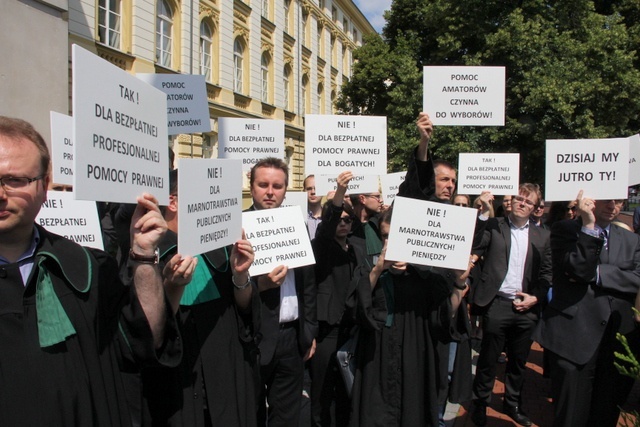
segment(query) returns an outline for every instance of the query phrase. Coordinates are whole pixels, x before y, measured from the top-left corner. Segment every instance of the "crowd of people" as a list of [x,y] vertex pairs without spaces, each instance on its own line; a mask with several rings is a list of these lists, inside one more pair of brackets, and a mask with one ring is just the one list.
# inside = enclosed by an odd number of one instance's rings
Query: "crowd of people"
[[[45,230],[34,222],[50,186],[50,158],[44,139],[28,122],[0,116],[0,341],[4,347],[0,355],[0,425],[192,426],[443,426],[447,402],[472,402],[472,421],[485,426],[499,359],[506,354],[503,411],[519,425],[532,426],[523,392],[527,358],[534,339],[544,347],[551,379],[555,426],[613,426],[634,381],[614,369],[614,351],[624,351],[615,334],[625,334],[634,354],[640,354],[639,330],[632,310],[640,284],[640,236],[616,223],[622,200],[592,200],[580,192],[575,200],[545,204],[538,184],[522,183],[515,194],[502,197],[500,205],[490,191],[473,198],[456,192],[456,169],[450,162],[434,159],[429,148],[434,129],[428,114],[420,113],[417,122],[420,140],[407,163],[407,174],[398,196],[478,210],[467,270],[437,268],[387,260],[386,249],[394,208],[383,203],[380,193],[347,194],[353,174],[347,170],[337,177],[337,189],[325,197],[316,194],[313,174],[303,181],[308,197],[307,225],[316,263],[299,269],[274,264],[270,273],[251,278],[248,272],[256,254],[244,235],[235,244],[193,257],[178,254],[178,170],[170,171],[168,206],[160,206],[152,194],[142,194],[135,205],[103,206],[102,216],[114,227],[104,233],[113,241],[113,255],[83,247]],[[256,162],[249,175],[251,210],[279,208],[288,189],[289,166],[280,159],[269,157]],[[301,420],[305,371],[310,379],[309,419]],[[480,339],[476,375],[472,375],[472,338]],[[344,363],[335,356],[349,344],[354,359]]]

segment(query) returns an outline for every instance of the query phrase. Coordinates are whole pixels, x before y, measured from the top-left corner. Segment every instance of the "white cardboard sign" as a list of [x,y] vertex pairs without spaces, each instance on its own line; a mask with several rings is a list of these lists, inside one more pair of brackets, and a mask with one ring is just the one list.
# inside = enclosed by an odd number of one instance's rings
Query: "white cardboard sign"
[[211,124],[209,114],[205,77],[201,75],[177,74],[142,74],[135,75],[140,79],[160,90],[166,94],[167,104],[167,119],[168,135],[174,135],[182,133],[211,132]]
[[459,153],[458,178],[458,193],[462,194],[473,195],[481,194],[484,191],[490,191],[495,195],[510,195],[517,194],[519,183],[519,167],[520,155],[516,153]]
[[434,125],[441,126],[505,126],[505,67],[465,66],[425,66],[423,70],[423,111],[428,112]]
[[50,111],[51,133],[51,162],[52,160],[53,183],[63,185],[73,185],[73,159],[74,155],[73,136],[73,118],[69,116],[52,111]]
[[73,192],[47,191],[47,200],[42,206],[36,218],[35,222],[51,232],[58,234],[83,246],[104,250],[101,227],[95,202],[89,201],[75,200]]
[[414,264],[465,270],[467,269],[472,246],[477,210],[457,206],[402,197],[397,196],[395,199],[386,254],[386,259]]
[[386,117],[366,116],[315,115],[309,114],[305,116],[305,174],[326,175],[337,175],[347,170],[359,175],[378,175],[387,173],[387,124]]
[[630,149],[629,160],[629,186],[640,184],[640,134],[636,134],[629,138]]
[[249,119],[239,118],[219,118],[218,123],[219,134],[218,143],[218,158],[241,159],[243,171],[248,171],[261,159],[268,157],[275,157],[283,159],[285,155],[284,144],[284,120]]
[[584,196],[596,199],[624,199],[628,198],[629,168],[629,138],[616,138],[614,139],[553,140],[546,140],[545,201],[554,201],[573,200],[580,190],[584,190]]
[[238,160],[208,159],[179,159],[178,200],[178,250],[181,254],[194,256],[235,243],[242,235],[242,181],[235,178],[240,174],[241,164]]
[[[379,190],[379,179],[378,175],[354,175],[347,188],[347,194],[358,194],[378,192]],[[337,175],[315,175],[316,189],[316,194],[325,196],[330,192],[337,190]]]
[[397,194],[399,190],[399,186],[404,182],[407,171],[388,174],[380,175],[381,191],[385,205],[391,205],[394,201]]
[[307,192],[301,192],[287,191],[284,199],[280,207],[284,207],[293,206],[299,207],[302,213],[304,219],[306,220],[308,215],[308,196]]
[[279,208],[243,212],[243,227],[245,231],[247,240],[251,242],[256,257],[250,269],[250,275],[255,276],[271,272],[275,267],[282,265],[293,268],[314,264],[315,260],[306,225],[299,207],[292,206]]
[[72,45],[73,78],[74,144],[75,148],[74,183],[75,194],[78,199],[133,203],[139,194],[146,192],[153,194],[163,206],[168,204],[168,144],[165,94],[77,45]]

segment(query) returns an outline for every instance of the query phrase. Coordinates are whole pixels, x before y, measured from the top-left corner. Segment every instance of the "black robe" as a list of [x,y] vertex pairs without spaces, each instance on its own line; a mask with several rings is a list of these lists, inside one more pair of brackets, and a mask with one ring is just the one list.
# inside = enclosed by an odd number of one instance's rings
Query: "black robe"
[[[179,323],[184,347],[184,356],[180,367],[173,369],[147,369],[142,372],[145,402],[148,406],[143,425],[202,426],[206,425],[243,427],[256,425],[256,388],[259,377],[257,362],[257,347],[254,342],[253,313],[259,313],[258,289],[254,289],[253,308],[244,313],[240,312],[235,303],[231,268],[228,261],[231,246],[208,252],[202,257],[210,271],[220,295],[217,299],[193,305],[181,305],[178,314]],[[169,231],[160,246],[164,261],[175,254],[177,237],[175,233]]]
[[[119,280],[116,262],[102,251],[87,249],[38,227],[40,241],[36,250],[35,263],[26,287],[23,284],[17,264],[0,265],[0,426],[126,426],[131,424],[120,367],[124,360],[138,364],[162,363],[170,366],[178,363],[181,355],[175,319],[167,309],[168,326],[165,330],[166,345],[156,354],[150,327],[135,294],[135,286],[126,286]],[[49,272],[55,293],[76,332],[58,344],[42,348],[39,341],[36,290],[40,260],[44,258],[42,266]]]
[[[380,278],[372,292],[369,282],[369,268],[359,268],[360,279],[354,297],[350,302],[357,305],[360,332],[357,350],[357,365],[352,400],[352,410],[350,422],[352,426],[438,426],[437,394],[438,386],[437,361],[434,335],[449,327],[450,288],[448,279],[426,267],[409,265],[406,273],[398,276],[392,275],[393,287],[393,302],[389,302]],[[388,301],[393,308],[391,312],[387,311]],[[392,319],[387,318],[392,312]]]

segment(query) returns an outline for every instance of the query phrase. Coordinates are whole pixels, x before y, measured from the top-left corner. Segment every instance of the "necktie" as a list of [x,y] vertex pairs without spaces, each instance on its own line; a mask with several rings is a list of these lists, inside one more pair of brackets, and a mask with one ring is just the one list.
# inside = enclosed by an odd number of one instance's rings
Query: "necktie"
[[608,250],[608,234],[606,230],[604,229],[602,229],[600,233],[600,239],[601,237],[604,241],[603,249]]

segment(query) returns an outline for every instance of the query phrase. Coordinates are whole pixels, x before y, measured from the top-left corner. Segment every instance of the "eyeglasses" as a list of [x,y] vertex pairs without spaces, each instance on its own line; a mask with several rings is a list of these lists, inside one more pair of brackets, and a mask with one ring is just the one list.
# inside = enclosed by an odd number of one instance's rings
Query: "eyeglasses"
[[37,181],[44,178],[44,174],[33,178],[23,177],[6,177],[0,178],[0,184],[5,191],[14,191],[22,189],[28,186],[32,182]]
[[379,201],[382,201],[382,196],[378,195],[370,195],[366,194],[363,196],[373,198]]
[[456,203],[454,204],[455,206],[468,207],[468,204],[464,203]]
[[569,206],[568,205],[567,210],[574,212],[575,212],[577,208],[574,204],[574,206]]
[[342,222],[343,222],[348,225],[349,223],[350,225],[353,221],[353,218],[349,216],[345,217],[341,217],[339,221]]
[[536,208],[536,204],[530,200],[518,195],[519,196],[514,196],[512,197],[512,201],[515,201],[519,203],[522,203],[532,208]]

